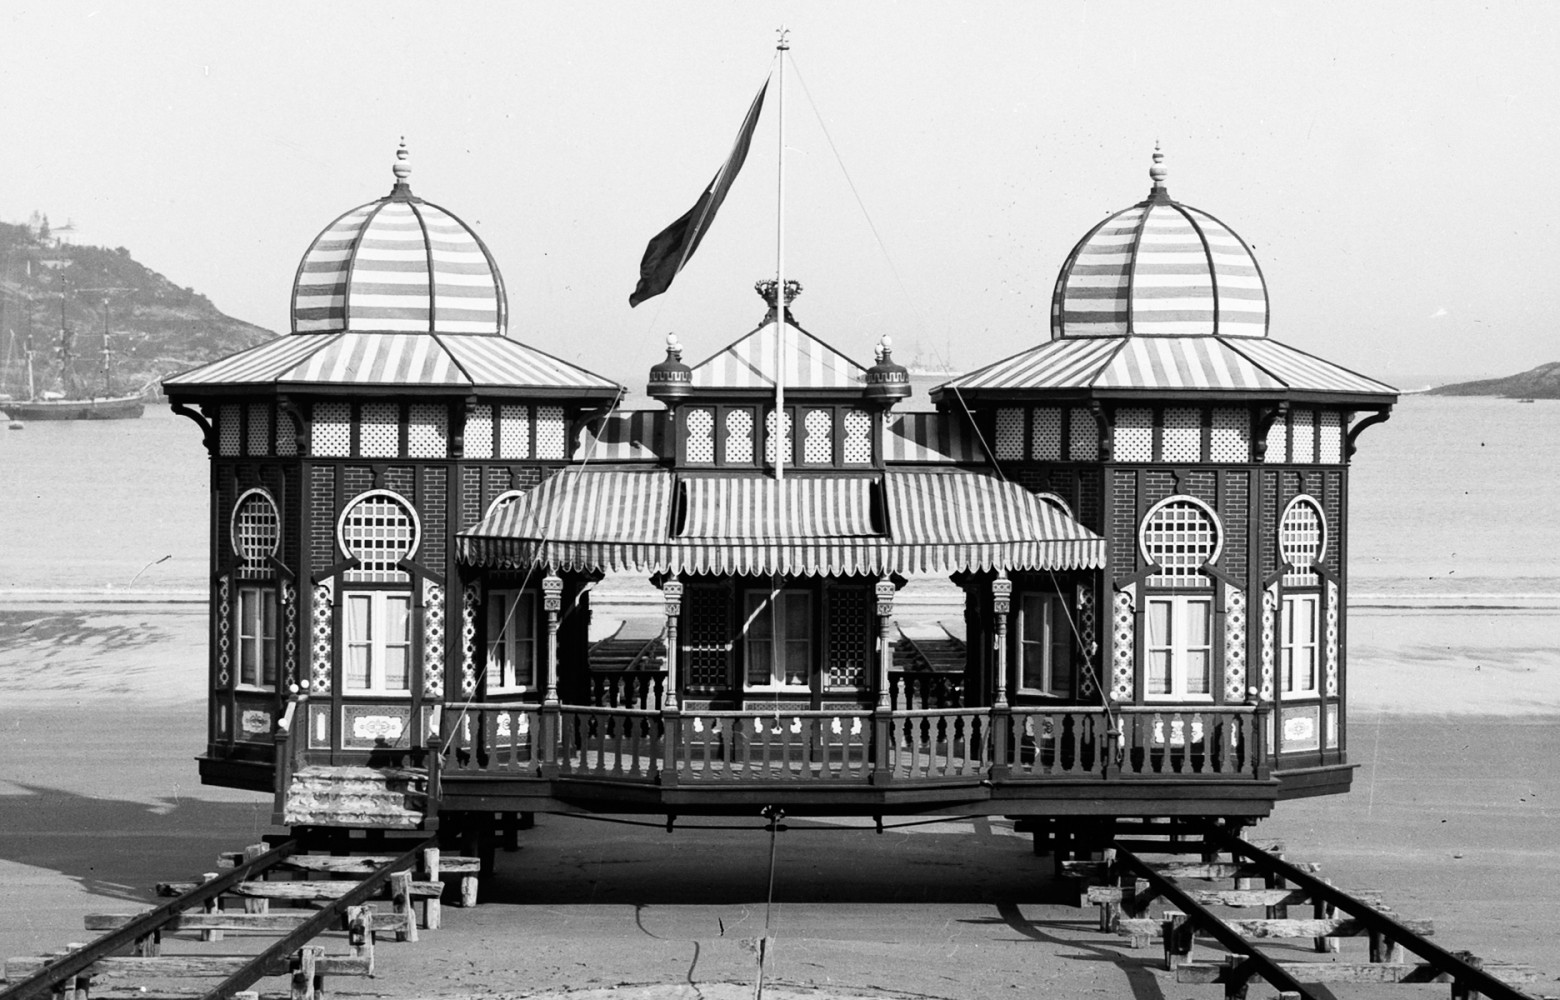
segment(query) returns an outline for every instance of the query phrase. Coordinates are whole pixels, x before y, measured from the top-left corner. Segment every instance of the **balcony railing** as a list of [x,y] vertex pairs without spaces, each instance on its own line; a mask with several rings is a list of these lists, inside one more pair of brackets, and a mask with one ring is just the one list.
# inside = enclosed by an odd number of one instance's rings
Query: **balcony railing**
[[928,784],[1026,783],[1052,780],[1251,781],[1269,778],[1263,735],[1267,706],[1131,707],[981,708],[868,711],[688,711],[562,705],[550,708],[518,703],[445,708],[442,771],[444,775],[576,779],[661,785],[810,784],[814,787],[897,783]]

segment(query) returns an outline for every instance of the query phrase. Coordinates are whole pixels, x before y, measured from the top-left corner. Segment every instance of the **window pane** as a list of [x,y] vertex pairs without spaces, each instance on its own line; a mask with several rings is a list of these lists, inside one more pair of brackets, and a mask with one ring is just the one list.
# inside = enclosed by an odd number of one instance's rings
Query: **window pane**
[[1210,657],[1207,651],[1189,651],[1185,656],[1186,678],[1186,694],[1205,695],[1211,693],[1210,674]]
[[346,665],[345,687],[361,690],[370,687],[371,596],[366,594],[348,595],[346,609]]
[[409,648],[404,646],[390,646],[385,649],[384,686],[386,690],[403,691],[409,689],[410,673]]
[[767,640],[773,635],[772,610],[769,603],[769,595],[765,593],[750,593],[747,598],[747,610],[745,616],[747,634],[750,640]]
[[1029,642],[1037,642],[1044,641],[1050,604],[1045,595],[1035,594],[1022,595],[1020,604],[1021,622],[1021,632],[1023,640]]
[[506,627],[510,602],[504,593],[496,592],[490,595],[487,612],[487,682],[490,687],[502,687],[511,685],[507,652]]
[[806,640],[789,639],[784,645],[785,658],[784,669],[784,682],[789,685],[808,685],[809,678],[810,643]]
[[371,599],[370,595],[349,595],[347,601],[346,627],[347,641],[352,643],[368,642],[370,635],[370,613]]
[[534,645],[528,640],[519,640],[513,645],[514,659],[512,666],[512,684],[523,686],[529,686],[534,684]]
[[1044,653],[1046,648],[1043,644],[1026,641],[1021,644],[1021,686],[1026,689],[1039,690],[1046,690],[1045,663]]
[[385,600],[386,618],[384,636],[387,643],[405,644],[410,642],[410,598],[405,596],[387,596]]
[[260,645],[261,669],[260,685],[270,688],[275,688],[277,681],[277,642],[273,635],[262,640]]
[[1150,600],[1147,608],[1146,623],[1148,631],[1147,644],[1151,647],[1164,647],[1169,645],[1171,638],[1171,605],[1169,601],[1161,600]]
[[1207,648],[1211,643],[1210,637],[1211,625],[1211,603],[1205,600],[1186,601],[1185,608],[1185,626],[1186,632],[1185,643],[1188,648]]
[[1148,675],[1146,681],[1147,693],[1153,695],[1167,695],[1171,693],[1170,682],[1170,654],[1168,650],[1155,650],[1148,653]]
[[811,637],[810,594],[804,593],[788,593],[784,595],[786,606],[786,636],[788,640],[806,639]]
[[367,689],[369,685],[369,648],[365,645],[353,645],[346,648],[347,661],[345,666],[346,670],[345,684],[348,689],[359,690]]
[[754,685],[766,685],[772,682],[771,642],[764,640],[751,638],[747,644],[747,683]]

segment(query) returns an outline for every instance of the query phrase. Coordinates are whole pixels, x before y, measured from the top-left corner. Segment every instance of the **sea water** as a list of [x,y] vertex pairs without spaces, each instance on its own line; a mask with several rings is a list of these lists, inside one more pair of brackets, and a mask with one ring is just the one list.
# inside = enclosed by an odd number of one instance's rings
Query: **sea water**
[[[1521,404],[1512,399],[1403,396],[1388,422],[1364,430],[1352,466],[1349,525],[1351,588],[1356,606],[1364,599],[1477,603],[1515,598],[1520,606],[1560,603],[1560,428],[1560,400]],[[209,465],[196,424],[155,404],[139,420],[35,422],[20,430],[0,431],[0,598],[71,592],[203,599],[209,572]],[[941,379],[917,379],[910,408],[927,408],[927,390]]]

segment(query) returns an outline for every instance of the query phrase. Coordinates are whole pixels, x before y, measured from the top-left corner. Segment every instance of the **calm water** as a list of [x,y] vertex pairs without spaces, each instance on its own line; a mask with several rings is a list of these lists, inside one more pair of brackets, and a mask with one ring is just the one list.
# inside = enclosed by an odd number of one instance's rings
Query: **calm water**
[[[1352,469],[1352,567],[1355,594],[1475,596],[1489,594],[1560,595],[1560,461],[1560,402],[1407,396],[1389,421],[1365,431]],[[145,418],[135,421],[31,423],[22,431],[0,431],[0,595],[43,590],[126,590],[162,592],[204,590],[208,536],[208,466],[195,424],[161,407],[149,407]],[[937,380],[918,380],[915,406],[926,407],[925,388]]]

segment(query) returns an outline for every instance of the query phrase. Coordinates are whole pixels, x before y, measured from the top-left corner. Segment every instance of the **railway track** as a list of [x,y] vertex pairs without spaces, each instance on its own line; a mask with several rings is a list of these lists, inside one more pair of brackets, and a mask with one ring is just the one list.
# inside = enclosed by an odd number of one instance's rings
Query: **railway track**
[[[1104,865],[1089,872],[1108,884],[1087,886],[1082,899],[1100,906],[1101,928],[1132,938],[1135,946],[1147,946],[1156,936],[1163,945],[1166,965],[1181,983],[1223,983],[1227,999],[1244,1000],[1253,980],[1265,980],[1283,999],[1332,1000],[1325,983],[1449,983],[1452,1000],[1488,997],[1498,1000],[1534,1000],[1515,985],[1539,980],[1528,966],[1487,964],[1467,952],[1451,952],[1430,941],[1432,922],[1401,917],[1384,904],[1377,890],[1343,890],[1318,876],[1316,865],[1289,862],[1276,850],[1264,850],[1218,825],[1120,824]],[[1366,939],[1365,955],[1343,958],[1341,944],[1348,939]],[[1193,956],[1198,940],[1218,946],[1219,952]],[[1296,942],[1328,957],[1303,959]],[[1311,911],[1307,917],[1291,918],[1291,906]],[[1167,905],[1157,918],[1148,914],[1156,902]],[[1234,880],[1234,888],[1215,887],[1212,882]],[[1172,860],[1148,861],[1151,855],[1170,855]],[[1185,854],[1200,854],[1198,861],[1187,862]],[[1260,907],[1264,917],[1248,915]]]
[[[83,1000],[126,992],[144,1000],[169,997],[223,1000],[247,993],[262,979],[287,975],[293,1000],[322,998],[327,975],[373,975],[375,933],[393,933],[398,940],[417,941],[420,927],[438,928],[444,876],[460,876],[462,904],[475,904],[476,858],[441,858],[432,836],[394,854],[348,856],[306,853],[298,839],[284,839],[272,846],[258,845],[219,860],[232,867],[191,882],[158,885],[167,901],[136,914],[95,914],[85,917],[85,930],[103,932],[95,940],[49,955],[12,958],[5,962],[6,984],[0,1000]],[[255,953],[224,955],[197,953],[164,954],[164,940],[177,935],[196,935],[201,941],[218,941],[228,932],[251,936],[277,935]],[[333,954],[316,941],[331,932],[345,932],[346,952]],[[243,912],[222,908],[223,899],[243,901]],[[374,901],[389,901],[388,913],[376,913]],[[309,907],[271,910],[272,902]],[[99,988],[105,981],[117,983],[110,989]],[[121,985],[125,979],[148,985]],[[178,988],[160,985],[179,980]]]

